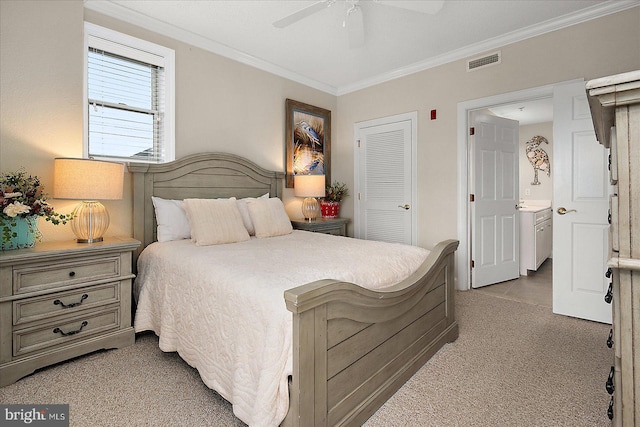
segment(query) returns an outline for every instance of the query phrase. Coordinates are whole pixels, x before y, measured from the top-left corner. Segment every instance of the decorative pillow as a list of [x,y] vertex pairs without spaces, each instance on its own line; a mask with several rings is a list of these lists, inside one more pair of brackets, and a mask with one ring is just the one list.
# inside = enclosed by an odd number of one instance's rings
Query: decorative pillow
[[[242,199],[237,200],[238,207],[240,211],[244,224],[250,236],[255,235],[255,229],[248,210],[247,205],[247,201],[252,200],[256,200],[256,198],[247,197]],[[259,197],[259,199],[269,199],[269,192]]]
[[164,199],[152,196],[152,201],[154,206],[157,225],[157,238],[158,242],[163,242],[177,240],[188,239],[191,237],[191,233],[186,213],[182,207],[182,200],[174,200]]
[[233,197],[229,199],[184,199],[184,206],[191,229],[191,233],[192,241],[198,246],[202,246],[238,242],[245,241],[250,239],[248,232],[243,223],[241,215],[235,198]]
[[264,199],[247,200],[247,206],[253,223],[255,228],[255,236],[259,238],[271,237],[288,234],[292,232],[292,227],[291,222],[286,212],[282,201],[278,198],[268,198]]

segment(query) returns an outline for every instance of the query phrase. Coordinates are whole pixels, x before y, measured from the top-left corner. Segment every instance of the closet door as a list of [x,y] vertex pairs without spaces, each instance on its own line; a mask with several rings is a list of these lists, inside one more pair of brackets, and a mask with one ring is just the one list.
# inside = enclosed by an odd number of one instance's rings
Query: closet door
[[354,215],[355,237],[363,239],[410,244],[417,244],[416,209],[416,181],[415,162],[417,118],[416,112],[355,124],[356,145],[355,152],[355,210]]

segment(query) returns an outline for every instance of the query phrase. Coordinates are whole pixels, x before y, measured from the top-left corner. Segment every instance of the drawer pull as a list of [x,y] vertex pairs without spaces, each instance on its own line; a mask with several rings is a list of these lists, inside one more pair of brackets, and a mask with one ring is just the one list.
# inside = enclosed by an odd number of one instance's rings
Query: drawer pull
[[614,398],[612,395],[609,403],[607,411],[607,415],[610,420],[613,420],[614,416]]
[[610,332],[608,338],[606,342],[606,344],[608,348],[612,348],[613,346],[613,329],[610,329]]
[[615,369],[612,365],[605,387],[606,391],[611,395],[613,394],[615,390],[614,381],[614,375]]
[[610,283],[608,289],[607,293],[604,298],[605,302],[609,304],[612,302],[613,296],[612,287],[612,283]]
[[77,302],[69,304],[64,304],[61,300],[57,299],[53,302],[55,306],[56,305],[61,305],[62,308],[72,308],[78,306],[82,304],[84,300],[88,298],[88,294],[83,294],[79,302]]
[[76,273],[74,272],[76,271],[71,271],[70,273],[69,271],[69,276],[72,277],[74,277]]
[[56,327],[53,331],[53,333],[59,333],[63,336],[69,336],[74,335],[82,331],[83,328],[88,325],[88,321],[83,321],[79,329],[78,329],[74,331],[65,332],[60,329],[61,328]]

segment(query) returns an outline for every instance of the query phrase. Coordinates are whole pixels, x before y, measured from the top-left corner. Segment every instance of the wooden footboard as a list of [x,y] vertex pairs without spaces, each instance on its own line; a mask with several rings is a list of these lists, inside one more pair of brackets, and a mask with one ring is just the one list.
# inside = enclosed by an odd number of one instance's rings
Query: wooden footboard
[[434,354],[446,343],[456,340],[458,333],[458,327],[454,314],[454,253],[458,245],[457,240],[448,240],[437,244],[424,263],[411,277],[384,292],[374,292],[349,283],[330,280],[318,281],[286,291],[285,296],[287,307],[293,314],[293,371],[289,412],[283,426],[324,426],[361,425],[392,395]]

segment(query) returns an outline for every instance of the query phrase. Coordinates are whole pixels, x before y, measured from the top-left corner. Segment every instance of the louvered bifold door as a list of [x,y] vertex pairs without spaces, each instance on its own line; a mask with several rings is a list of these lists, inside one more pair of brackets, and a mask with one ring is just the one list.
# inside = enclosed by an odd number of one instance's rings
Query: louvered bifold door
[[412,244],[412,217],[414,206],[412,206],[412,144],[412,124],[410,119],[389,124],[379,125],[361,129],[360,134],[359,161],[360,168],[359,179],[360,198],[359,203],[359,237],[364,239]]

